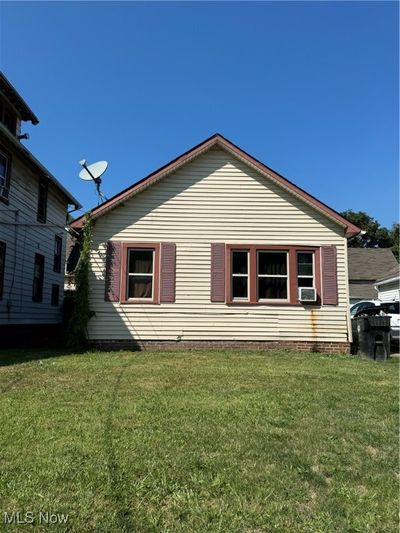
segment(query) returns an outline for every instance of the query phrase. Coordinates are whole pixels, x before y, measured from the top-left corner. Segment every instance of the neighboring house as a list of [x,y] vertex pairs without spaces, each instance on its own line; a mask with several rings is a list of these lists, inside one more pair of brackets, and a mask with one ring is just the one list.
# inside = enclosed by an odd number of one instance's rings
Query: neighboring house
[[[93,232],[90,286],[90,305],[95,314],[89,324],[89,337],[95,343],[105,346],[266,346],[271,345],[330,351],[348,351],[351,332],[348,313],[347,238],[361,231],[337,213],[221,136],[216,134],[142,180],[92,210]],[[70,225],[76,229],[82,228],[82,216]],[[303,288],[303,301],[299,301],[299,287]]]
[[34,125],[38,123],[38,119],[3,74],[0,74],[0,331],[3,336],[7,330],[8,339],[14,333],[18,336],[23,329],[32,331],[32,326],[46,328],[50,325],[60,323],[62,317],[61,308],[63,299],[65,246],[66,234],[65,228],[68,206],[80,207],[79,203],[35,157],[21,144],[20,126],[22,122],[29,121]]
[[378,297],[381,301],[386,302],[395,301],[399,301],[400,299],[399,265],[397,264],[383,279],[377,280],[375,284],[375,288],[377,291]]
[[349,248],[348,251],[349,292],[351,304],[364,299],[369,300],[378,298],[378,294],[374,286],[376,281],[387,276],[393,269],[398,268],[398,263],[390,248]]

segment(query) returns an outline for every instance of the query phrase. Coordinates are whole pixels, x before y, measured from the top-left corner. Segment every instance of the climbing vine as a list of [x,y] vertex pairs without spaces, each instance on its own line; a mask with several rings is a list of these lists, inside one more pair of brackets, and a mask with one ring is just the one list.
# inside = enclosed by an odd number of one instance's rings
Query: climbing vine
[[69,347],[74,348],[83,347],[87,342],[87,329],[88,323],[94,312],[90,310],[89,303],[89,282],[90,254],[92,239],[92,220],[89,212],[85,216],[82,233],[82,242],[80,256],[75,276],[75,283],[76,287],[74,304],[72,314],[68,324],[67,337],[67,343]]

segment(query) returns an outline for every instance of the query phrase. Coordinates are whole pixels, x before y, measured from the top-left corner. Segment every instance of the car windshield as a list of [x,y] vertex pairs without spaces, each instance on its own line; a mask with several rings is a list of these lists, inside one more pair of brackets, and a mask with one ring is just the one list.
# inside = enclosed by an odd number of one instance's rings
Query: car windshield
[[358,302],[351,307],[350,312],[351,317],[352,317],[358,312],[363,309],[369,308],[374,306],[374,303],[372,302]]

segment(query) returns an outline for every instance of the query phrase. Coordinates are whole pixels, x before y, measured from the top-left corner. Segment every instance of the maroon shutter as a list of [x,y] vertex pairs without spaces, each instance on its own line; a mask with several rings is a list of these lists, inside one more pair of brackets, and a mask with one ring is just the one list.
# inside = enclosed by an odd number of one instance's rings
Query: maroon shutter
[[211,246],[211,302],[225,302],[225,243],[212,243]]
[[176,259],[176,245],[173,243],[161,243],[160,287],[160,302],[175,302],[175,297]]
[[338,305],[337,272],[337,255],[336,246],[324,246],[321,248],[322,270],[322,287],[323,305]]
[[117,242],[108,241],[107,245],[106,258],[105,285],[105,301],[119,301],[120,297],[120,288],[121,266],[121,243]]

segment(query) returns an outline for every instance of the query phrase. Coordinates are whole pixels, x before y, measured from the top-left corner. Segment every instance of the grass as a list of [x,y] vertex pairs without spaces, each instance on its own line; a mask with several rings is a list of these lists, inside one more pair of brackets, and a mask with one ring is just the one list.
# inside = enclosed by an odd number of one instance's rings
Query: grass
[[[0,435],[1,513],[15,511],[35,513],[35,530],[118,532],[261,532],[268,531],[337,532],[398,531],[398,371],[397,358],[384,363],[347,357],[279,351],[272,352],[100,353],[62,354],[55,351],[0,351],[1,429]],[[55,526],[39,525],[36,512],[68,513],[68,523]]]

